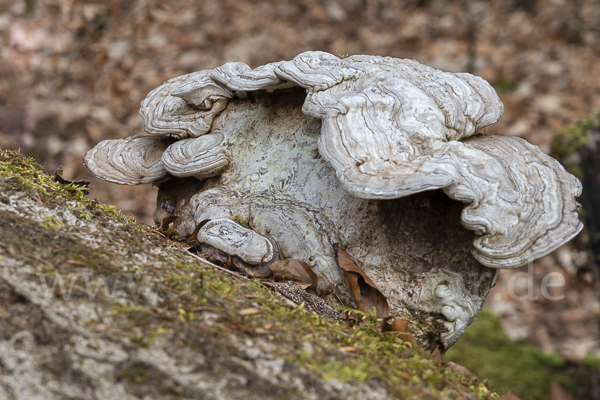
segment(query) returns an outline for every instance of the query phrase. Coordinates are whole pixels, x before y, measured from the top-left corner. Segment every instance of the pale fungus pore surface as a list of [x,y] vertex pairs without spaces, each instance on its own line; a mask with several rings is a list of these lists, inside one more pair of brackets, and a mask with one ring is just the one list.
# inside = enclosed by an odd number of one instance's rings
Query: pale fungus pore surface
[[[122,184],[156,183],[159,187],[159,203],[154,219],[177,215],[175,223],[181,236],[190,236],[201,222],[211,220],[199,230],[197,240],[243,259],[247,264],[264,263],[271,254],[306,261],[319,278],[319,289],[333,288],[350,304],[352,300],[332,246],[341,245],[387,297],[391,312],[401,314],[409,309],[442,316],[448,331],[439,339],[446,348],[456,341],[476,317],[498,271],[493,268],[513,268],[545,255],[575,236],[582,229],[575,198],[582,191],[579,181],[536,147],[519,138],[481,135],[481,129],[499,120],[503,106],[493,88],[481,78],[465,73],[446,73],[410,60],[361,55],[342,58],[323,52],[305,52],[291,60],[272,63],[253,69],[242,63],[228,63],[220,67],[171,79],[150,93],[139,110],[150,136],[104,141],[86,155],[85,164],[96,177]],[[253,229],[245,228],[230,220],[242,215]],[[274,243],[262,237],[268,235],[279,249],[268,249]]]

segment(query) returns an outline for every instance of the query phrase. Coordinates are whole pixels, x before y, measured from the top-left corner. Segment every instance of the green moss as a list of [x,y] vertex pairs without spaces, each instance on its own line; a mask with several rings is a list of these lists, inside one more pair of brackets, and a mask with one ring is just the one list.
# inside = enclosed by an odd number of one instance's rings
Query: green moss
[[53,216],[48,216],[46,217],[44,222],[43,223],[44,226],[50,229],[55,230],[59,228],[57,227],[64,225],[57,216],[51,215]]
[[79,217],[89,221],[95,216],[106,216],[114,218],[136,230],[145,233],[139,224],[132,218],[126,216],[113,206],[104,205],[87,197],[87,188],[75,183],[64,184],[57,182],[45,172],[45,168],[32,158],[23,156],[18,151],[0,150],[0,178],[16,190],[20,190],[25,192],[42,204],[51,206],[60,201],[70,201],[69,208],[80,210]]
[[338,51],[339,50],[334,50],[333,54],[334,54],[340,58],[342,59],[347,58],[351,57],[348,55],[350,54],[344,54]]
[[[463,388],[467,388],[475,398],[494,398],[493,394],[488,391],[483,384],[468,385],[464,377],[447,368],[434,364],[422,349],[412,349],[409,344],[401,341],[395,333],[381,331],[380,322],[372,315],[364,315],[363,323],[351,327],[330,322],[314,314],[309,314],[304,311],[302,305],[291,309],[281,305],[274,293],[255,281],[244,286],[243,292],[257,298],[264,313],[245,318],[234,318],[247,327],[261,328],[267,326],[273,326],[268,335],[269,340],[289,350],[284,356],[289,362],[316,372],[326,379],[336,379],[343,382],[358,383],[373,380],[383,381],[392,395],[402,398],[420,391],[429,395],[433,398],[442,398],[451,382]],[[236,323],[235,319],[229,322]]]
[[513,81],[508,80],[504,79],[499,80],[494,86],[494,88],[499,95],[509,93],[517,89],[517,84]]
[[[311,370],[326,379],[332,379],[353,384],[375,380],[384,382],[390,393],[396,398],[405,398],[418,392],[431,398],[457,398],[459,393],[448,388],[457,386],[466,394],[464,398],[498,398],[481,383],[474,383],[450,369],[433,363],[423,349],[413,349],[393,332],[381,332],[380,321],[373,315],[363,315],[363,323],[352,326],[331,322],[315,314],[306,313],[302,305],[292,308],[284,304],[278,295],[257,281],[240,281],[209,266],[194,262],[176,261],[160,289],[161,297],[173,299],[163,305],[160,313],[144,313],[136,307],[115,306],[115,315],[121,316],[136,324],[140,321],[147,325],[145,329],[152,332],[160,332],[160,328],[166,320],[175,337],[189,330],[201,329],[204,334],[211,334],[219,338],[256,336],[258,331],[279,349],[280,353],[289,363]],[[219,316],[217,322],[212,321],[210,329],[196,326],[202,323],[204,309]],[[150,346],[156,338],[156,333],[145,337],[132,337],[132,342],[139,346]],[[251,315],[241,315],[239,310],[258,306],[263,313]],[[150,317],[140,319],[140,313]],[[198,345],[190,344],[191,351]]]
[[509,340],[503,330],[497,317],[488,309],[484,307],[478,318],[467,330],[464,336],[446,353],[445,361],[452,361],[465,366],[478,376],[488,378],[489,385],[499,393],[504,393],[511,390],[523,399],[545,399],[548,395],[548,388],[551,380],[557,380],[565,386],[569,387],[569,380],[566,376],[556,372],[556,369],[563,367],[563,363],[558,356],[547,354],[535,347],[522,343],[515,343]]
[[130,338],[132,342],[140,347],[148,347],[152,345],[155,341],[159,335],[172,332],[172,330],[160,327],[157,329],[152,331],[149,335],[145,336],[134,336]]
[[134,323],[135,326],[145,326],[148,324],[151,311],[144,307],[135,306],[131,305],[119,304],[113,309],[113,314],[122,314],[127,315],[127,318]]
[[600,119],[598,115],[593,114],[583,118],[575,124],[567,126],[562,130],[555,134],[551,142],[551,156],[555,158],[561,162],[569,172],[581,179],[583,178],[583,172],[579,166],[575,155],[581,146],[589,142],[589,132],[593,129],[597,129],[600,125]]
[[586,367],[595,369],[600,370],[600,358],[593,356],[587,355],[584,359],[584,366]]
[[141,384],[147,381],[149,377],[148,373],[145,369],[138,367],[133,368],[124,370],[119,375],[119,380],[125,380],[129,382],[137,384]]
[[237,222],[244,227],[248,229],[252,229],[251,228],[247,219],[243,218],[241,215],[237,214],[235,214],[234,217]]

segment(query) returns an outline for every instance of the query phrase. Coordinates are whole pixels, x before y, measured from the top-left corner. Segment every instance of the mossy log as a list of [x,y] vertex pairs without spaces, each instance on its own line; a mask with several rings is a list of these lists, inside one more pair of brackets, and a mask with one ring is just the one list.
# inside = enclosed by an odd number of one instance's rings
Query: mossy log
[[191,398],[214,399],[321,399],[454,398],[484,398],[492,396],[484,385],[430,360],[425,352],[411,348],[391,332],[381,333],[375,320],[367,318],[364,323],[351,327],[305,311],[304,306],[291,303],[260,283],[232,276],[197,260],[178,243],[167,240],[151,228],[136,223],[111,209],[86,198],[82,186],[54,182],[38,165],[16,153],[0,151],[0,399],[107,399]]

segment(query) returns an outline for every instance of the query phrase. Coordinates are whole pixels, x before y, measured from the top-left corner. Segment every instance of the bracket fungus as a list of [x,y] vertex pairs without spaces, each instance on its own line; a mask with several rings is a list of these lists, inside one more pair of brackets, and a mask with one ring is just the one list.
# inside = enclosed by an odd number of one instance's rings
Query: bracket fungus
[[[345,250],[385,296],[392,314],[405,315],[408,310],[435,316],[447,327],[437,343],[446,348],[453,344],[476,317],[496,277],[498,268],[513,268],[545,255],[575,236],[583,228],[577,214],[581,184],[554,160],[521,138],[483,135],[479,131],[498,120],[504,108],[493,88],[483,79],[466,73],[446,73],[411,60],[361,55],[342,58],[323,52],[305,52],[292,59],[252,69],[243,63],[228,63],[220,67],[173,78],[151,92],[140,107],[148,136],[101,142],[84,157],[89,172],[103,179],[122,184],[155,183],[159,188],[156,222],[173,215],[181,237],[197,234],[196,240],[254,264],[273,261],[274,256],[306,261],[319,278],[319,290],[333,286],[342,299],[353,301],[334,252],[335,243]],[[238,215],[245,216],[252,230],[230,221]],[[199,231],[195,228],[205,220],[211,220]],[[427,334],[416,339],[427,345]]]
[[272,261],[276,253],[271,242],[266,238],[254,231],[243,227],[230,219],[216,219],[210,221],[201,228],[197,235],[197,242],[210,245],[230,255],[239,257],[248,264],[253,265],[257,265]]

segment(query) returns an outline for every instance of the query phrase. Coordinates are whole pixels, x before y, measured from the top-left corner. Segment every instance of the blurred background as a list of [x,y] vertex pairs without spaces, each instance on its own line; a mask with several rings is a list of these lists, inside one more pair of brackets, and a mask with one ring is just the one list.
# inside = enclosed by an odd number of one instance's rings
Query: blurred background
[[[151,186],[123,187],[98,181],[85,172],[81,160],[86,151],[105,138],[120,138],[144,133],[138,108],[148,92],[171,77],[217,66],[230,61],[242,61],[253,67],[290,58],[306,50],[320,50],[341,54],[366,54],[410,58],[446,71],[471,72],[489,81],[497,90],[506,108],[501,121],[485,130],[488,134],[521,136],[576,169],[583,157],[580,153],[600,126],[594,113],[600,111],[600,0],[185,0],[169,2],[152,0],[38,0],[16,1],[0,0],[0,148],[19,149],[46,165],[51,173],[62,164],[66,180],[91,179],[91,197],[116,205],[139,220],[151,224],[157,190]],[[597,264],[592,248],[598,236],[592,228],[556,252],[535,262],[529,278],[513,279],[516,272],[528,272],[528,267],[502,272],[496,287],[488,299],[486,313],[448,356],[474,369],[480,378],[490,377],[490,385],[501,391],[513,389],[525,399],[548,396],[552,380],[557,380],[576,397],[600,399],[600,342]],[[551,272],[560,273],[566,283],[550,289],[554,301],[540,295],[544,278]],[[582,218],[591,216],[600,204],[587,201]],[[599,158],[592,146],[586,157]],[[525,372],[540,372],[530,378]],[[519,359],[520,353],[534,358]]]

